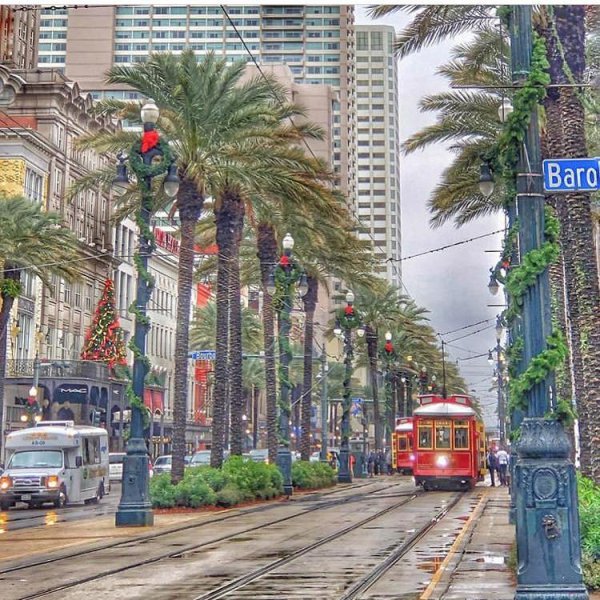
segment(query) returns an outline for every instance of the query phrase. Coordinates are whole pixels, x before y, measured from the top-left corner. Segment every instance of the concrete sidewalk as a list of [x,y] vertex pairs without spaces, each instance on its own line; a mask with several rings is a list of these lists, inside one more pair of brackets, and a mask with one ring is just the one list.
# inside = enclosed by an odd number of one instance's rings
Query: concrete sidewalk
[[458,537],[429,587],[421,597],[421,600],[513,600],[517,581],[509,564],[509,558],[515,538],[514,526],[508,523],[508,514],[510,498],[507,487],[487,487],[482,489],[483,497],[470,522],[465,527],[464,534]]

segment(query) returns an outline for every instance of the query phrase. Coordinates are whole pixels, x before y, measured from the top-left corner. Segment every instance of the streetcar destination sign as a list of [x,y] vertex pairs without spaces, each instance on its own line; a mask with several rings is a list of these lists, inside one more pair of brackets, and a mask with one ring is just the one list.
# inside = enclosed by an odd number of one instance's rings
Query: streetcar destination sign
[[600,158],[581,158],[579,159],[549,159],[543,161],[544,190],[548,192],[553,192],[566,193],[580,191],[593,191],[600,190]]

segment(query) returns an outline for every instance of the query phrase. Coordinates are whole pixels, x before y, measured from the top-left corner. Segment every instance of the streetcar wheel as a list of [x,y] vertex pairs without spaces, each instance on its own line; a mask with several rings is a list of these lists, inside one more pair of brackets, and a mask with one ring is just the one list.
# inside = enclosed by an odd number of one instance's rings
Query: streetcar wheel
[[54,506],[57,508],[61,508],[65,507],[68,502],[68,499],[65,487],[61,486],[58,497],[54,502]]
[[430,491],[432,489],[429,483],[425,481],[424,483],[423,481],[423,490],[426,492]]

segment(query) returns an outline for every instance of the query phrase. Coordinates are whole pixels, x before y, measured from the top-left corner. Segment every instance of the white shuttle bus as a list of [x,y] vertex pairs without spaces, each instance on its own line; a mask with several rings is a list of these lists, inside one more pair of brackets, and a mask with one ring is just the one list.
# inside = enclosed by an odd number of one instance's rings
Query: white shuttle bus
[[0,510],[6,510],[18,501],[25,502],[33,509],[51,501],[58,509],[70,502],[98,502],[109,489],[109,454],[107,431],[101,428],[86,426],[75,426],[73,421],[40,421],[35,427],[12,432],[7,436],[6,447],[7,456],[5,469],[0,478]]

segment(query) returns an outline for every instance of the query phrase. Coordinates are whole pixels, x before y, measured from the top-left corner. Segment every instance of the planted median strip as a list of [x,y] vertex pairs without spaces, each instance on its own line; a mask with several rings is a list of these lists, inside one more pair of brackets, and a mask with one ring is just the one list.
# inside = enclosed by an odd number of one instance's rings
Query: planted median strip
[[[175,485],[171,483],[170,474],[165,473],[152,478],[150,485],[150,497],[153,508],[171,508],[180,507],[199,508],[205,506],[231,507],[247,501],[271,499],[283,494],[283,479],[276,465],[253,462],[237,457],[232,457],[223,463],[222,469],[207,467],[187,468],[182,481]],[[292,481],[294,486],[303,489],[314,489],[335,485],[336,472],[326,464],[298,461],[292,465]]]

